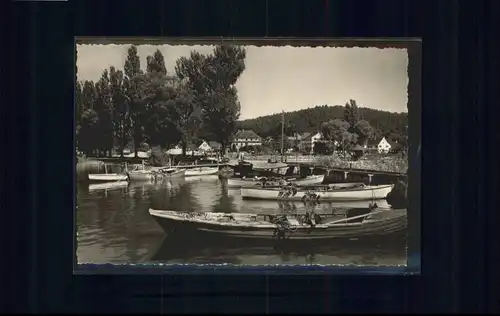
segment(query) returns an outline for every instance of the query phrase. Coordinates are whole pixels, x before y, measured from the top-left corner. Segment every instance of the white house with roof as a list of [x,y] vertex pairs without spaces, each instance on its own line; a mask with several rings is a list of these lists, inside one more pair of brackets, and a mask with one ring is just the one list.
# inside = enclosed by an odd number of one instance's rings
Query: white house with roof
[[384,137],[380,140],[380,141],[377,146],[377,151],[380,153],[389,153],[394,146],[394,143],[388,140]]
[[[323,140],[324,137],[323,136],[321,132],[316,132],[318,133],[304,133],[305,137],[303,137],[304,146],[310,146],[311,150],[311,154],[314,150],[314,146],[316,142]],[[339,142],[335,140],[334,142],[333,142],[335,146],[339,146]]]
[[252,130],[239,130],[235,135],[231,144],[231,147],[239,150],[239,148],[249,146],[261,146],[262,144],[262,138]]
[[203,152],[207,152],[212,150],[212,148],[209,144],[208,142],[204,141],[198,146],[198,150],[202,151]]

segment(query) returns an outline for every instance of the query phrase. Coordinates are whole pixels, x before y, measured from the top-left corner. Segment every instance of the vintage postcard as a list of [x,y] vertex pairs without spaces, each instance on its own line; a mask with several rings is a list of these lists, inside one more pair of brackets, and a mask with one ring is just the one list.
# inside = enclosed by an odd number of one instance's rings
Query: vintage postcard
[[75,109],[77,199],[76,199],[77,263],[147,264],[330,265],[390,266],[407,264],[408,115],[408,51],[403,48],[302,46],[241,43],[235,40],[204,43],[171,41],[151,43],[82,43],[77,40]]

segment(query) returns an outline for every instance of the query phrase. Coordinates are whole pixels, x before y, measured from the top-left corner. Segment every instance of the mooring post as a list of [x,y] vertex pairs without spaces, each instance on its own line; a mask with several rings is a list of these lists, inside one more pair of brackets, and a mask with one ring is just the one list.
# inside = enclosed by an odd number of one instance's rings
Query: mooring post
[[373,174],[368,174],[369,180],[369,185],[371,185]]

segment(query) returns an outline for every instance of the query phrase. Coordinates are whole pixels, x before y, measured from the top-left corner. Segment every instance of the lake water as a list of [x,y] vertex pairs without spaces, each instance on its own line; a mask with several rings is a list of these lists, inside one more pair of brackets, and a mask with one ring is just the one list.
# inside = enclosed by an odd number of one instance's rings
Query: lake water
[[[354,240],[331,243],[327,245],[310,246],[301,249],[276,247],[268,244],[238,244],[230,241],[211,243],[201,240],[193,245],[183,245],[182,238],[175,236],[167,237],[161,228],[149,214],[149,208],[182,211],[199,211],[240,212],[266,214],[275,214],[283,210],[305,212],[305,206],[300,203],[280,203],[272,201],[242,201],[238,189],[228,189],[224,181],[213,176],[170,180],[159,184],[147,183],[132,183],[127,187],[111,189],[101,189],[87,185],[78,185],[77,214],[78,246],[77,251],[78,263],[199,263],[264,264],[344,264],[371,265],[406,265],[406,243],[403,237],[395,237],[380,241],[360,241]],[[367,202],[352,204],[341,204],[321,203],[315,209],[331,211],[332,207],[367,206]],[[388,207],[382,202],[376,202],[382,207]]]

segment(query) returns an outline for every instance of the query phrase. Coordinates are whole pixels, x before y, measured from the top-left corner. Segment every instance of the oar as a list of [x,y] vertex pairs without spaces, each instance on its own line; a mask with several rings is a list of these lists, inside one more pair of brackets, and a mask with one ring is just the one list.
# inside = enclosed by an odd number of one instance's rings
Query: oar
[[335,224],[356,219],[368,217],[368,216],[376,214],[381,213],[388,210],[377,210],[379,211],[372,212],[365,214],[352,217],[350,217],[342,219],[337,220],[327,223],[329,225]]

